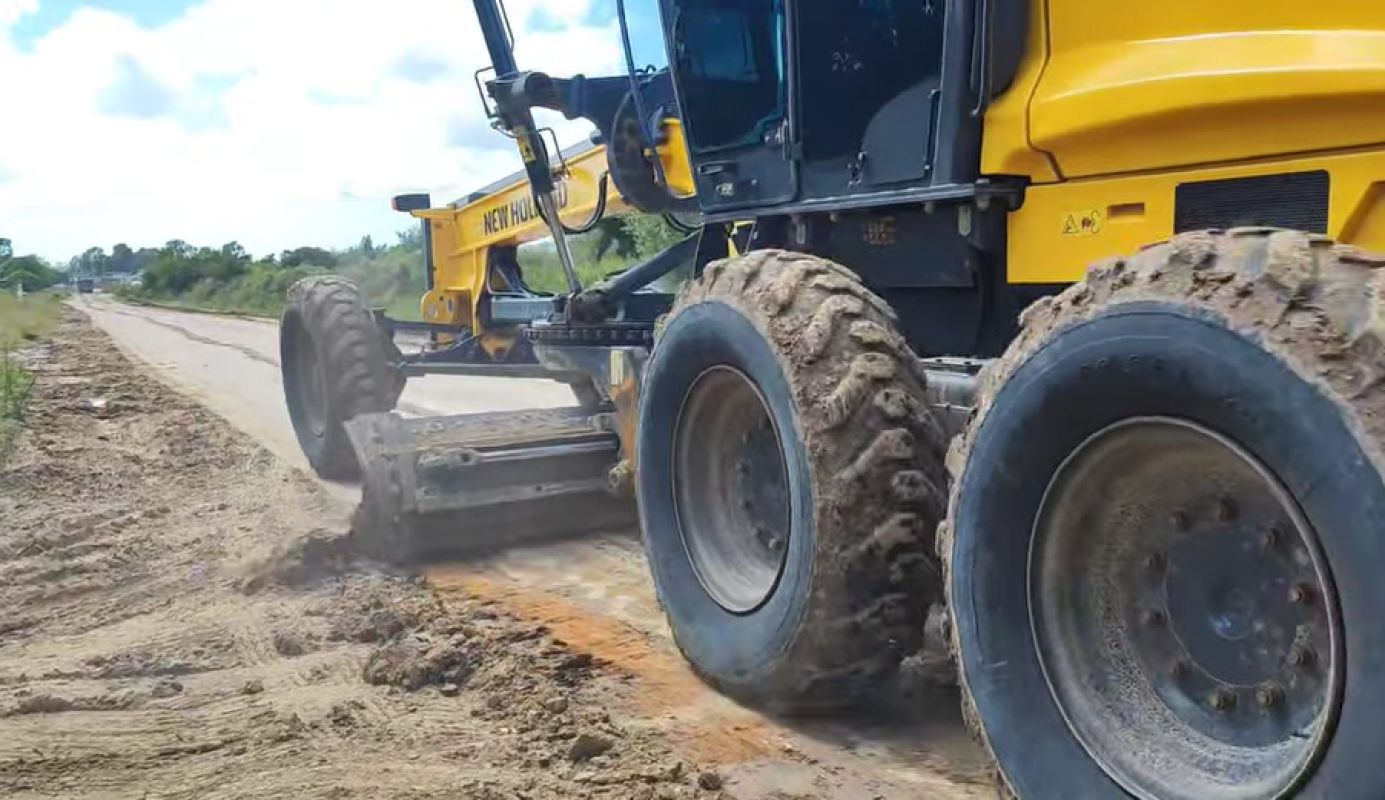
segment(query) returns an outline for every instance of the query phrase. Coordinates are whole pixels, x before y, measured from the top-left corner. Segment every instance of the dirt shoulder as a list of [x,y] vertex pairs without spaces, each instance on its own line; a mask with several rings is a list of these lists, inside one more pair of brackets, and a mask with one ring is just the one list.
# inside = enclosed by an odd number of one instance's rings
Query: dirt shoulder
[[41,361],[26,432],[0,476],[0,742],[0,795],[7,797],[303,797],[632,798],[723,796],[719,778],[656,732],[612,714],[609,666],[491,600],[450,592],[445,604],[421,580],[380,571],[351,558],[346,524],[320,487],[198,406],[137,371],[79,315],[69,311]]

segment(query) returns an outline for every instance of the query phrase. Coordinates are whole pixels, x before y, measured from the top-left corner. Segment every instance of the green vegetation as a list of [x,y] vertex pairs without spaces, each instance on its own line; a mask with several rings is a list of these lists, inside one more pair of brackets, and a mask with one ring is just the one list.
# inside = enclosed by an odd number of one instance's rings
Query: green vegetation
[[13,258],[0,257],[0,290],[9,293],[21,286],[28,292],[36,292],[47,288],[65,280],[65,275],[37,256],[27,255]]
[[[569,238],[577,273],[584,286],[588,286],[664,249],[679,241],[686,235],[671,226],[660,217],[640,214],[632,214],[604,219],[592,231]],[[546,240],[521,247],[518,257],[526,282],[533,290],[545,292],[566,292],[567,284],[555,246]]]
[[[169,241],[163,248],[134,251],[117,244],[129,256],[120,261],[93,247],[73,261],[74,274],[111,274],[114,264],[140,263],[141,286],[122,286],[116,293],[131,301],[212,311],[277,317],[282,311],[288,287],[303,277],[328,271],[357,281],[370,304],[385,308],[392,317],[417,320],[419,301],[425,289],[421,232],[415,228],[398,234],[396,244],[381,247],[365,236],[357,246],[333,251],[315,247],[299,247],[268,258],[254,259],[235,241],[218,248],[197,247],[180,240]],[[657,216],[630,215],[609,218],[587,233],[572,237],[572,248],[585,286],[675,242],[684,236]],[[567,288],[554,245],[545,241],[520,248],[519,260],[528,284],[537,291],[563,292]]]
[[140,285],[119,287],[117,294],[132,301],[259,316],[278,316],[284,305],[287,289],[303,277],[329,271],[356,279],[371,302],[414,317],[423,288],[421,236],[402,233],[395,245],[380,247],[367,236],[357,245],[337,252],[315,247],[301,247],[262,259],[254,259],[234,241],[219,248],[197,247],[177,239],[156,250],[142,270]]
[[9,293],[0,294],[0,464],[4,461],[22,418],[33,383],[33,377],[16,355],[17,349],[38,339],[49,330],[56,321],[59,313],[59,298],[50,294],[33,294],[21,299]]
[[38,339],[54,326],[59,316],[61,297],[50,293],[31,294],[22,299],[7,292],[0,294],[0,348],[13,350]]

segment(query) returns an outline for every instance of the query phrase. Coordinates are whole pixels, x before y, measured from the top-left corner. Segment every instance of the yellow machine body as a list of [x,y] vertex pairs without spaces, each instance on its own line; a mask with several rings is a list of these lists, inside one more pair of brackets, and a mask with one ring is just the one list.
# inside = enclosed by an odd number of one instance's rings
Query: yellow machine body
[[1034,0],[1025,55],[1013,84],[987,111],[982,160],[983,174],[1027,176],[1031,181],[1022,207],[1010,216],[1007,263],[1011,283],[1065,283],[1081,279],[1088,264],[1166,238],[1174,232],[1175,191],[1182,183],[1312,171],[1330,174],[1327,234],[1342,241],[1385,250],[1385,4],[1377,0],[1341,0],[1316,4],[1287,0],[1225,1],[1182,0],[1115,7],[1101,0]]
[[[512,345],[513,333],[486,329],[477,310],[488,291],[515,288],[503,285],[503,278],[488,268],[492,248],[512,247],[549,238],[549,229],[538,213],[528,182],[522,170],[447,206],[411,212],[413,216],[426,221],[430,232],[433,287],[423,295],[419,309],[424,322],[467,326],[493,356],[499,356]],[[569,226],[583,224],[603,204],[608,214],[632,210],[611,180],[601,180],[608,170],[607,149],[602,145],[574,148],[562,160],[555,176],[562,219]],[[657,152],[670,194],[686,197],[694,192],[686,144],[680,123],[675,119],[664,120]]]
[[[1011,284],[1052,284],[1079,281],[1089,264],[1174,234],[1177,187],[1193,182],[1326,170],[1330,180],[1327,234],[1340,241],[1385,250],[1385,1],[1341,0],[1316,6],[1293,0],[1241,0],[1213,3],[1188,0],[1113,8],[1104,0],[1032,0],[1025,51],[1012,84],[987,109],[980,171],[987,175],[1028,178],[1023,205],[1009,216],[1006,273]],[[485,330],[477,308],[498,277],[487,269],[491,249],[541,240],[549,236],[522,172],[446,207],[412,212],[430,225],[434,286],[420,302],[426,322],[466,325],[494,355],[509,347],[510,333]],[[595,146],[567,156],[557,174],[563,219],[569,225],[581,224],[597,207],[607,163],[605,147]],[[665,119],[657,150],[671,194],[685,197],[695,192],[685,138],[679,121]],[[612,181],[606,182],[606,210],[629,210]]]

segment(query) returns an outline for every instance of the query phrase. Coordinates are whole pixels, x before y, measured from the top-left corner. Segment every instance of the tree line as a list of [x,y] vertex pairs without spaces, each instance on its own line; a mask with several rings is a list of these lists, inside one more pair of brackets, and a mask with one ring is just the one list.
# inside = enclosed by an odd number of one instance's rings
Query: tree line
[[[328,271],[340,273],[356,281],[370,301],[401,317],[415,316],[425,285],[421,227],[412,227],[396,234],[396,242],[382,246],[366,235],[350,248],[333,249],[304,245],[261,257],[252,256],[237,240],[217,246],[195,245],[183,239],[172,239],[160,247],[133,247],[121,242],[107,250],[100,246],[89,247],[63,265],[54,265],[36,256],[5,257],[0,250],[0,288],[22,283],[26,289],[34,292],[69,279],[138,276],[140,280],[125,279],[119,292],[133,300],[174,302],[214,310],[277,315],[282,309],[288,287],[305,276]],[[656,216],[634,214],[607,218],[585,234],[574,237],[573,244],[585,282],[591,282],[670,245],[686,234]],[[560,291],[566,286],[551,241],[521,247],[520,260],[528,283],[537,290]]]

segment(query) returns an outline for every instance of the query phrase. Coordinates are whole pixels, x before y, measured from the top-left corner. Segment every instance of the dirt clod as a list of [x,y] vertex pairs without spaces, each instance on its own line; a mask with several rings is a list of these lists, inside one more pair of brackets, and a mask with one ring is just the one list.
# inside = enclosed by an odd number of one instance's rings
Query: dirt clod
[[377,649],[368,657],[363,669],[363,677],[369,683],[377,685],[394,685],[409,691],[414,691],[427,685],[450,683],[462,685],[472,672],[471,656],[464,639],[454,639],[434,643],[415,634],[401,638]]
[[273,646],[276,652],[285,657],[294,657],[303,655],[312,649],[308,641],[302,634],[295,631],[279,631],[274,634],[273,641]]
[[607,752],[614,746],[614,742],[609,738],[600,734],[583,732],[574,739],[568,750],[568,758],[574,762],[584,761]]

